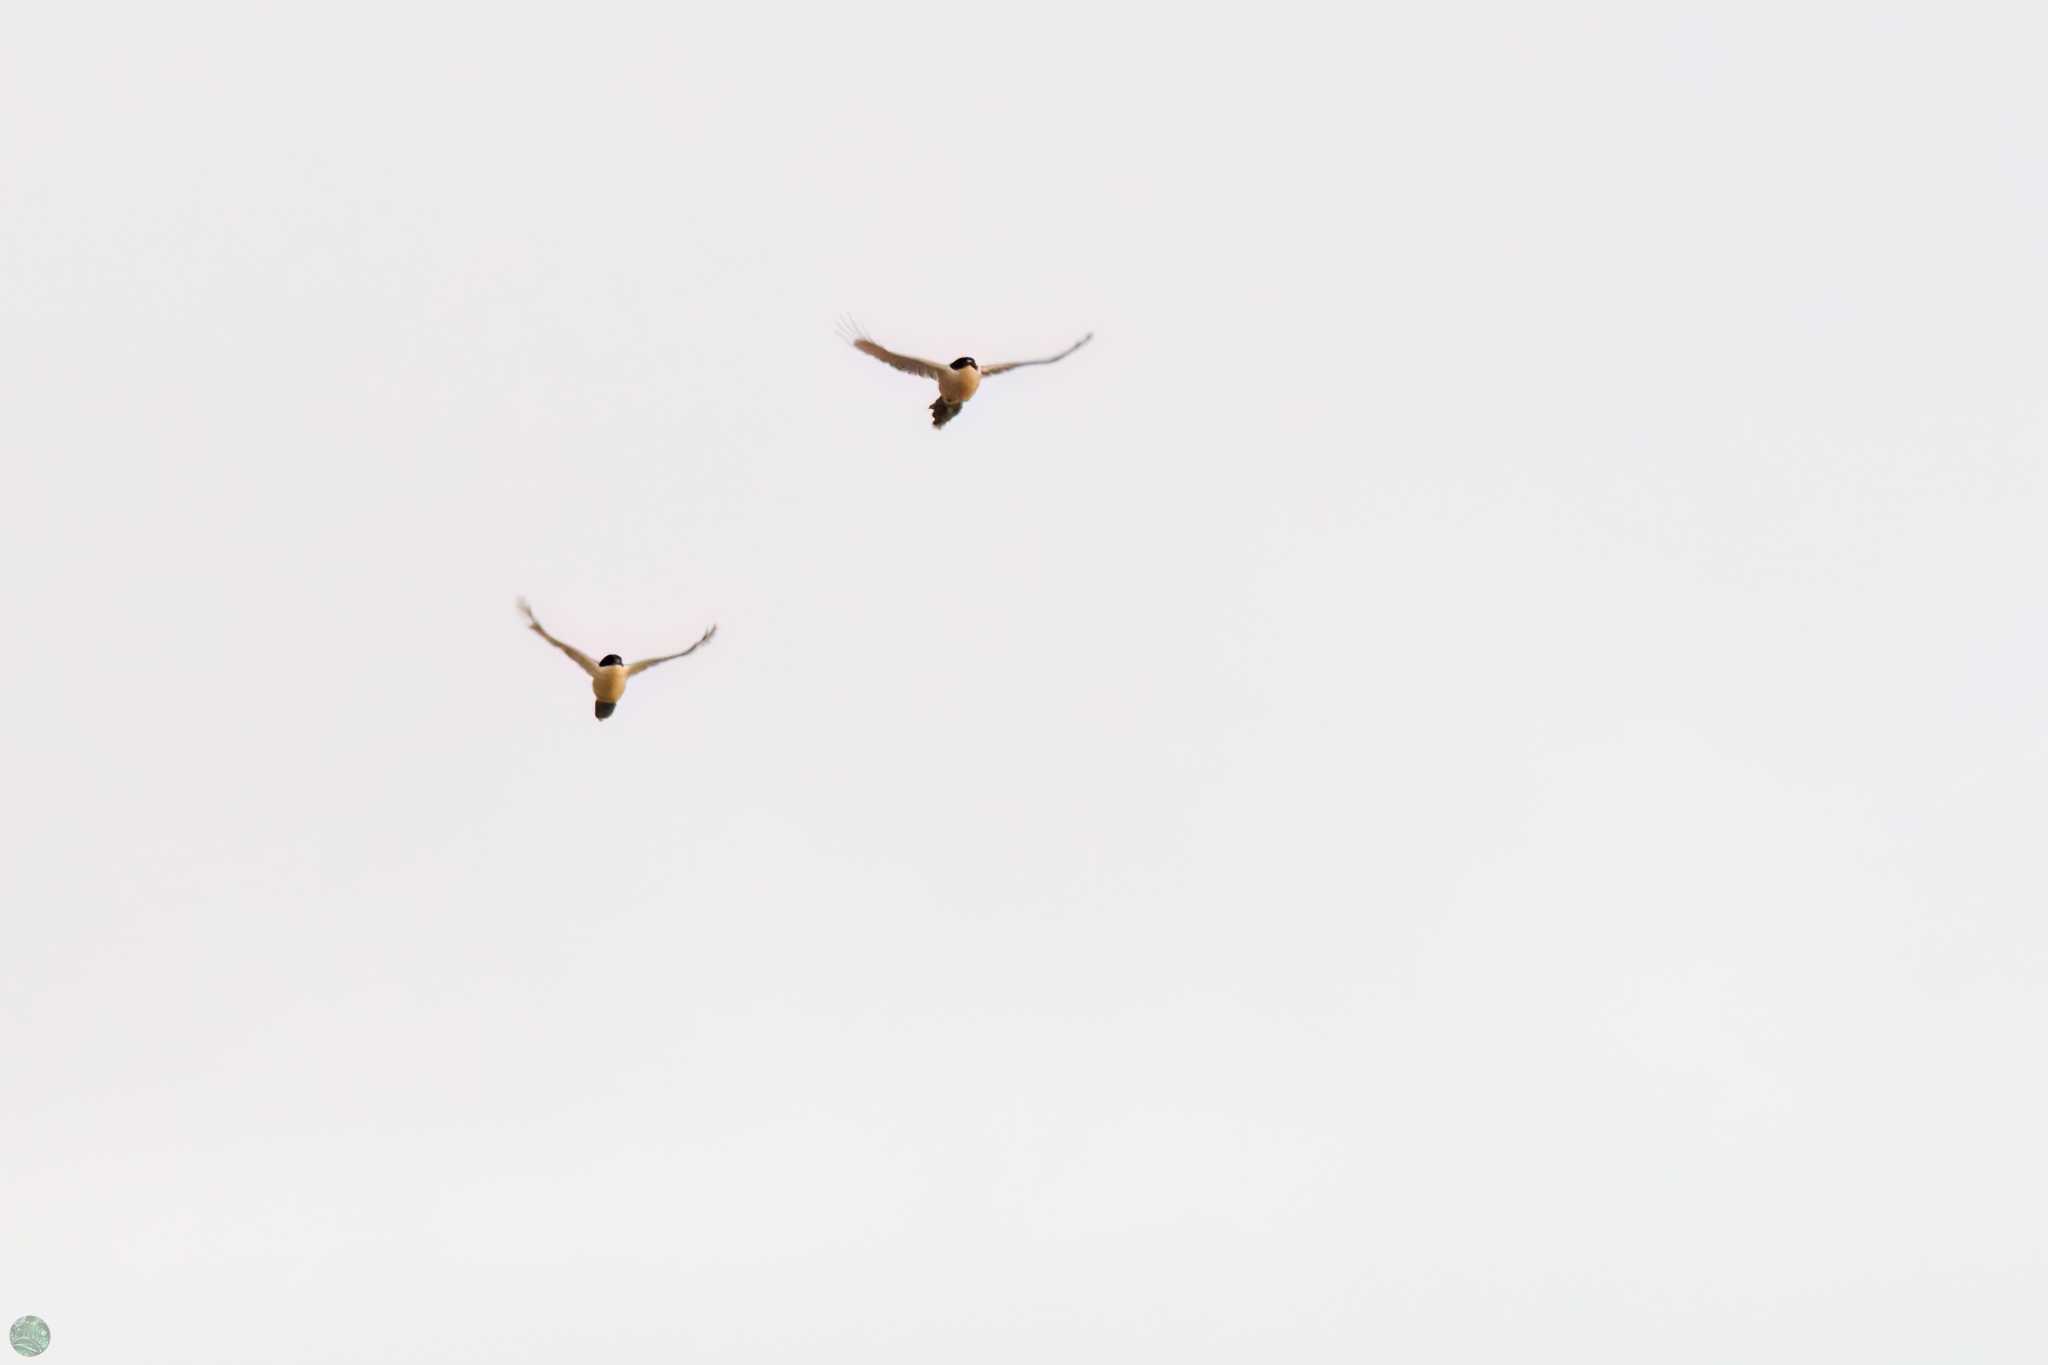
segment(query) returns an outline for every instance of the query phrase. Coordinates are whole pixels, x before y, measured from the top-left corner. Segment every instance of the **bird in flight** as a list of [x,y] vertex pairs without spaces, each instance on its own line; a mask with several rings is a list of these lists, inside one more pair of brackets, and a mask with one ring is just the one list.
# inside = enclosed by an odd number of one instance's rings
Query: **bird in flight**
[[594,662],[588,655],[547,632],[538,620],[527,601],[522,596],[516,604],[529,623],[529,628],[570,658],[592,678],[592,687],[596,698],[595,716],[600,722],[612,715],[623,694],[628,679],[658,664],[686,656],[711,639],[717,630],[715,623],[693,644],[677,653],[640,660],[629,665],[617,654],[608,654]]
[[1051,364],[1070,355],[1092,339],[1092,331],[1058,354],[1038,359],[1006,362],[981,368],[972,357],[960,357],[947,366],[890,351],[873,340],[849,319],[842,325],[842,336],[858,350],[900,371],[936,381],[940,394],[930,407],[933,428],[941,428],[958,415],[964,403],[975,395],[983,378],[1028,366]]

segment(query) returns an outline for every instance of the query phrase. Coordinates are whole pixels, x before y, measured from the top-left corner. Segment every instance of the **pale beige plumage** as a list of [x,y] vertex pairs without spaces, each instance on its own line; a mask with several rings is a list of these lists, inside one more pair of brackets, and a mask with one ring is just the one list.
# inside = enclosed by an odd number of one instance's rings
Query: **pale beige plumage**
[[529,603],[522,596],[517,603],[518,609],[525,615],[530,629],[566,655],[591,677],[593,692],[598,702],[597,718],[601,720],[609,716],[612,707],[622,698],[628,679],[656,665],[687,656],[713,637],[718,629],[714,622],[694,644],[676,653],[644,659],[628,665],[623,662],[611,663],[618,656],[606,655],[604,661],[594,661],[584,652],[552,635],[539,622]]
[[855,322],[848,318],[841,327],[842,336],[856,349],[902,372],[933,380],[939,388],[939,398],[931,406],[934,428],[943,427],[978,390],[982,379],[1027,366],[1046,365],[1062,360],[1092,340],[1092,331],[1058,354],[1037,359],[1007,362],[984,367],[966,357],[952,365],[944,365],[889,350],[866,335]]

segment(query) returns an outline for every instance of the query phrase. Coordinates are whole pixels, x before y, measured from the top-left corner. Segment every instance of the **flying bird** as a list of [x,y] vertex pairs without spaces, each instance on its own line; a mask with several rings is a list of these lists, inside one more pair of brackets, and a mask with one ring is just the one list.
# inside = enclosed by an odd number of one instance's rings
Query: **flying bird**
[[981,368],[972,357],[961,356],[947,366],[890,351],[871,339],[849,319],[842,327],[842,335],[858,350],[900,371],[936,381],[940,395],[930,406],[933,428],[941,428],[958,415],[964,403],[976,394],[982,379],[1022,367],[1051,364],[1069,356],[1092,339],[1092,331],[1058,354],[1039,359],[1007,362]]
[[596,698],[595,716],[600,722],[612,715],[623,694],[628,679],[658,664],[686,656],[711,639],[717,630],[715,623],[693,644],[677,653],[640,660],[629,665],[618,654],[608,654],[595,662],[585,653],[545,631],[525,598],[519,598],[517,605],[528,621],[530,629],[568,656],[592,678],[592,688]]

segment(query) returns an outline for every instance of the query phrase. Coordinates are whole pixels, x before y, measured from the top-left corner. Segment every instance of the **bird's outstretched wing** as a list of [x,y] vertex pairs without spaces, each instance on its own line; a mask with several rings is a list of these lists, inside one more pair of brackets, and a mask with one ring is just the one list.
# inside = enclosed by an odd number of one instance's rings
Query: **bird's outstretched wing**
[[628,677],[633,676],[658,664],[683,657],[693,652],[715,635],[717,627],[714,623],[695,643],[678,653],[641,660],[631,664],[628,670]]
[[1058,354],[1040,359],[1000,363],[996,365],[981,367],[981,372],[984,377],[988,377],[1026,366],[1042,365],[1054,363],[1065,358],[1092,340],[1092,331]]
[[529,628],[569,657],[594,678],[598,671],[598,665],[588,656],[579,650],[549,634],[538,621],[526,599],[522,597],[517,601],[518,608],[527,617]]
[[946,368],[924,360],[892,352],[872,340],[850,318],[841,324],[840,335],[858,350],[900,371],[936,381]]

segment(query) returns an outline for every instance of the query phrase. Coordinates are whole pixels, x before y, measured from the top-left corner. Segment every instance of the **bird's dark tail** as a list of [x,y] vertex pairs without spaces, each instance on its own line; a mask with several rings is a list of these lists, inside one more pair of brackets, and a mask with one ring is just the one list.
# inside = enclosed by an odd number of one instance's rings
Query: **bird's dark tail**
[[611,716],[616,708],[616,702],[600,701],[595,702],[594,711],[596,719],[601,721]]
[[949,402],[942,397],[931,403],[932,423],[935,429],[941,428],[961,411],[962,406],[961,402]]

